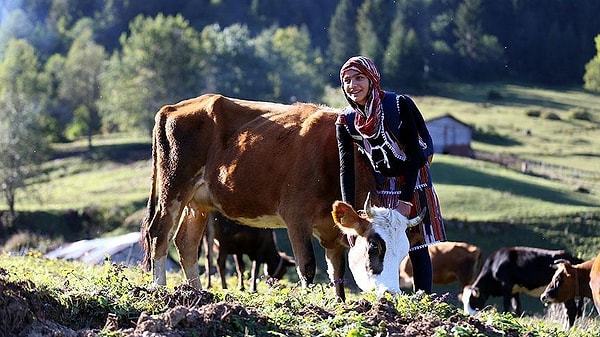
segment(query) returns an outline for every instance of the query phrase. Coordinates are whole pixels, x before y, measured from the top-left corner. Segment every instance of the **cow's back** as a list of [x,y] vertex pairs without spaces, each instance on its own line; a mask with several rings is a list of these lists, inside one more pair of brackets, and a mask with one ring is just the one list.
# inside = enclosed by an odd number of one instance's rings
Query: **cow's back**
[[[459,281],[461,288],[473,281],[477,274],[481,266],[482,256],[480,248],[474,245],[463,242],[446,241],[429,246],[428,249],[432,262],[433,280],[433,284],[440,285],[450,284]],[[400,268],[400,279],[402,287],[406,288],[412,287],[413,267],[410,260],[407,256],[402,262]]]
[[475,283],[485,276],[491,276],[495,284],[506,283],[516,285],[527,290],[535,290],[541,292],[540,287],[544,287],[551,280],[554,273],[552,266],[555,260],[564,259],[578,263],[582,261],[574,257],[564,250],[550,250],[538,248],[517,246],[500,248],[487,258]]
[[331,223],[330,217],[331,205],[339,196],[339,163],[335,135],[335,123],[336,115],[333,110],[310,104],[296,104],[283,111],[274,110],[267,106],[271,112],[259,116],[238,127],[237,131],[227,137],[227,142],[220,144],[219,150],[209,153],[204,177],[208,190],[206,194],[198,193],[196,202],[218,207],[220,211],[228,217],[249,225],[264,227],[285,227],[281,218],[292,212],[313,216],[317,210],[317,214]]
[[[479,247],[463,242],[445,242],[430,246],[430,255],[435,256],[432,260],[434,271],[434,283],[439,284],[447,284],[458,281],[460,284],[461,288],[473,281],[478,273],[482,260],[481,251]],[[449,272],[442,272],[436,273],[436,269],[443,271],[450,268]]]

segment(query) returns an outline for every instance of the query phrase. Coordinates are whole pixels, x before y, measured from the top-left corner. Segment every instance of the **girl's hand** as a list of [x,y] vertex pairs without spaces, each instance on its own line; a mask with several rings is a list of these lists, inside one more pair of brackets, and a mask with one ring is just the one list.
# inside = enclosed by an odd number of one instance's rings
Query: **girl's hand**
[[408,217],[410,214],[411,209],[413,205],[412,203],[404,201],[399,201],[399,203],[396,208],[396,210],[402,214],[403,216]]

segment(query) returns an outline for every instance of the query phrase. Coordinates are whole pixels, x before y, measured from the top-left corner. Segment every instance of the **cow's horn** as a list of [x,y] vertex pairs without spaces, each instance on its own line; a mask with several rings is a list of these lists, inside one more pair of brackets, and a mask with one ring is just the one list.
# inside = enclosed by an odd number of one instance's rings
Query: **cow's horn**
[[419,215],[414,218],[408,220],[407,226],[408,228],[413,227],[421,223],[422,222],[426,212],[426,207],[424,207],[421,211]]
[[372,217],[372,213],[371,208],[370,192],[368,192],[366,199],[364,203],[364,210],[366,214],[368,217]]

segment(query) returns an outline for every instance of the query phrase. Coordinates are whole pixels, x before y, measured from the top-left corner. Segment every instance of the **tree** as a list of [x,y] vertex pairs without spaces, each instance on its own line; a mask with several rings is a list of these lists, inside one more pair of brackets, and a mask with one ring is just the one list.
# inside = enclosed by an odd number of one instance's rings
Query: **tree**
[[265,76],[273,88],[268,99],[286,103],[292,103],[298,101],[312,101],[321,97],[324,84],[324,80],[321,75],[322,59],[319,52],[312,49],[309,34],[306,28],[289,27],[272,30],[265,30],[257,39],[258,54],[271,66]]
[[114,53],[109,60],[107,70],[100,76],[100,86],[101,96],[98,105],[103,127],[109,131],[122,130],[151,132],[154,122],[154,115],[161,106],[198,95],[199,71],[199,35],[181,15],[167,16],[160,14],[153,18],[138,16],[131,22],[129,35],[123,34],[120,39],[122,51]]
[[495,66],[499,68],[501,58],[503,51],[496,37],[488,34],[484,34],[481,23],[481,0],[465,0],[457,7],[454,33],[457,40],[454,45],[462,59],[461,66],[458,71],[468,78],[482,79],[488,76]]
[[356,27],[360,54],[371,58],[378,66],[382,62],[384,50],[386,46],[389,32],[388,28],[389,24],[389,10],[385,9],[385,4],[383,0],[365,0],[358,10],[357,21]]
[[390,86],[407,86],[413,88],[417,88],[421,87],[423,80],[423,73],[425,64],[422,49],[418,40],[416,32],[413,28],[408,29],[404,26],[402,14],[399,10],[392,24],[391,34],[389,40],[383,59],[382,70],[383,80]]
[[217,24],[205,27],[200,34],[201,80],[199,88],[206,92],[216,92],[226,95],[247,99],[264,98],[265,93],[269,91],[271,87],[268,82],[264,80],[264,75],[268,68],[264,60],[259,57],[256,52],[255,42],[246,26],[235,24],[223,29]]
[[[34,27],[33,23],[29,19],[26,12],[20,9],[15,9],[6,14],[2,13],[2,20],[0,20],[0,57],[3,57],[8,45],[9,41],[17,39],[24,39],[32,34]],[[5,8],[0,8],[0,10],[5,11]]]
[[74,41],[68,53],[64,63],[64,67],[59,80],[59,85],[58,96],[67,103],[72,111],[84,106],[87,113],[87,118],[83,119],[79,119],[75,122],[84,123],[83,125],[78,126],[88,138],[88,148],[92,149],[92,135],[98,130],[100,125],[98,113],[96,105],[100,93],[99,89],[100,83],[99,78],[103,68],[106,55],[104,48],[93,41],[93,31],[89,28],[85,28]]
[[341,0],[336,8],[335,12],[331,19],[328,32],[329,44],[326,53],[326,68],[329,75],[329,82],[336,85],[340,85],[338,71],[346,60],[358,53],[358,42],[357,31],[355,25],[356,13],[351,0]]
[[0,64],[0,189],[9,208],[8,216],[6,220],[8,225],[12,226],[16,216],[15,207],[15,198],[17,191],[26,187],[28,178],[39,175],[41,171],[40,165],[48,156],[50,152],[45,135],[41,130],[40,117],[43,104],[41,90],[44,86],[44,80],[39,71],[39,61],[33,47],[26,40],[10,40],[5,54]]
[[597,54],[585,65],[584,84],[584,88],[593,92],[600,93],[600,34],[595,37],[595,43]]

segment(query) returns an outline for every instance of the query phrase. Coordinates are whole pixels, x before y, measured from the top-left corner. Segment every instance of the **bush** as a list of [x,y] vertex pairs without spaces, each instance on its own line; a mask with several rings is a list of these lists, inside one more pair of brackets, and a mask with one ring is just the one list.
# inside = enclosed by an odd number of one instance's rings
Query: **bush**
[[593,117],[591,113],[586,109],[585,108],[577,107],[578,108],[573,108],[569,110],[568,118],[578,120],[591,121],[589,122],[593,121]]
[[524,113],[529,117],[536,117],[534,118],[540,117],[542,113],[541,110],[537,109],[529,109]]
[[499,91],[495,90],[489,90],[487,96],[488,99],[491,100],[499,100],[503,98],[503,97]]
[[547,112],[544,118],[548,120],[561,120],[560,116],[557,114],[553,112]]

